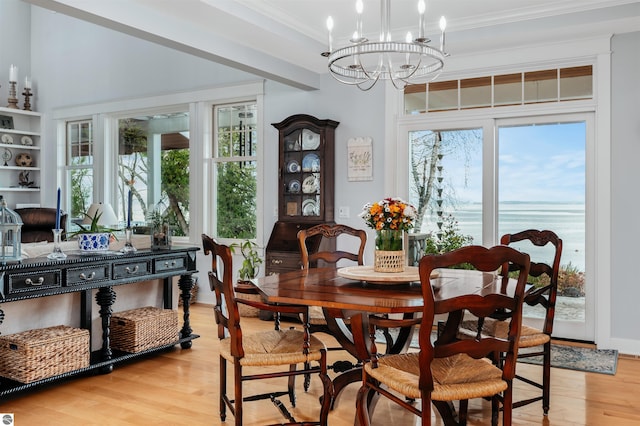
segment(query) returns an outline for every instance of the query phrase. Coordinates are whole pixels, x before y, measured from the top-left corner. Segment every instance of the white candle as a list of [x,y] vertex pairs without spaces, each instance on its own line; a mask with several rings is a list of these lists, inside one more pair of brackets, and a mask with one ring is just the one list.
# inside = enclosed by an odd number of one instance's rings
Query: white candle
[[326,24],[328,31],[328,52],[330,53],[332,50],[332,31],[334,23],[332,18],[330,15],[327,19]]
[[363,4],[362,0],[358,0],[356,3],[357,20],[356,21],[356,30],[357,36],[354,36],[354,39],[359,39],[363,37],[362,20],[363,8]]
[[420,0],[418,4],[419,18],[419,33],[418,38],[422,39],[423,37],[424,39],[425,21],[425,15],[426,5],[424,1],[425,0]]
[[17,82],[17,77],[18,71],[17,67],[12,64],[10,67],[9,80],[11,82]]
[[25,80],[24,87],[26,89],[31,89],[31,81],[28,76],[26,78],[25,76]]

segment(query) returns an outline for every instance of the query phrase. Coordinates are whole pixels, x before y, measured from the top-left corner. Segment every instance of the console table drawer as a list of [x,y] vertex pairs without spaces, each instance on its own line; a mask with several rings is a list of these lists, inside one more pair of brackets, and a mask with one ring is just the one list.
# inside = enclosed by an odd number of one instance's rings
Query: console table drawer
[[62,287],[62,273],[60,269],[53,270],[36,271],[25,273],[20,273],[10,274],[8,278],[8,294],[14,294],[36,291],[40,291],[46,289],[58,288]]
[[151,274],[151,265],[150,261],[139,261],[137,262],[131,262],[115,264],[113,266],[113,280],[122,279],[133,277],[137,277]]
[[167,271],[186,270],[186,266],[185,257],[179,257],[163,258],[154,260],[155,272],[158,273]]
[[97,265],[92,267],[76,268],[68,268],[66,276],[66,286],[71,286],[103,281],[109,280],[109,265]]

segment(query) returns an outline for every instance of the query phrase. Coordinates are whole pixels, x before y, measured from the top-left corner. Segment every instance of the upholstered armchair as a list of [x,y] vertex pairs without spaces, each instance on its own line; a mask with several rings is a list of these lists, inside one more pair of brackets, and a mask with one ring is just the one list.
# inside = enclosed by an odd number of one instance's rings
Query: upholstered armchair
[[[21,242],[26,243],[48,241],[53,241],[53,236],[52,229],[54,229],[56,224],[56,208],[31,208],[21,208],[13,210],[21,217],[23,224],[21,231]],[[60,220],[60,226],[63,230],[62,235],[62,240],[66,239],[66,214],[62,213]]]

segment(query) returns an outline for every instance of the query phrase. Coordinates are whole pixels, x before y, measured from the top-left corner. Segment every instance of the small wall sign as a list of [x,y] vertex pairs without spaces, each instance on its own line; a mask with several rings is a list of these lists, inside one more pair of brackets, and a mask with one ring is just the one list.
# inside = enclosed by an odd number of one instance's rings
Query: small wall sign
[[347,145],[348,153],[348,181],[369,181],[373,180],[372,137],[357,137],[355,138],[350,138]]

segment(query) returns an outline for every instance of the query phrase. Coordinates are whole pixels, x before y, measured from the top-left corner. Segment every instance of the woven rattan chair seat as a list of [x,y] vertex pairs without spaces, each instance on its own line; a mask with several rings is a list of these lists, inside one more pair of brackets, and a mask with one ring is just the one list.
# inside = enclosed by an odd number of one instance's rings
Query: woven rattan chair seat
[[[439,401],[462,400],[494,395],[507,389],[507,384],[502,378],[502,371],[496,367],[487,359],[474,359],[465,354],[458,354],[450,357],[434,359],[431,367],[434,378],[434,388],[430,399]],[[374,368],[370,362],[363,366],[370,376],[385,383],[388,387],[410,398],[421,398],[419,386],[419,360],[417,352],[385,356],[379,359],[378,368]]]
[[[312,335],[310,339],[310,347],[308,355],[302,353],[304,338],[304,333],[299,330],[287,329],[289,330],[274,330],[241,336],[245,356],[239,360],[242,366],[261,366],[294,364],[312,361],[317,361],[321,359],[320,349],[325,349],[324,343]],[[225,338],[220,343],[220,353],[226,359],[233,362],[233,357],[230,351],[230,338]]]
[[[522,348],[540,346],[550,341],[550,336],[535,328],[524,325],[522,325],[518,347]],[[490,318],[486,318],[483,327],[483,334],[501,338],[506,338],[508,334],[508,322],[496,320]],[[472,338],[476,335],[477,329],[477,320],[464,320],[461,325],[458,333],[460,338]]]

